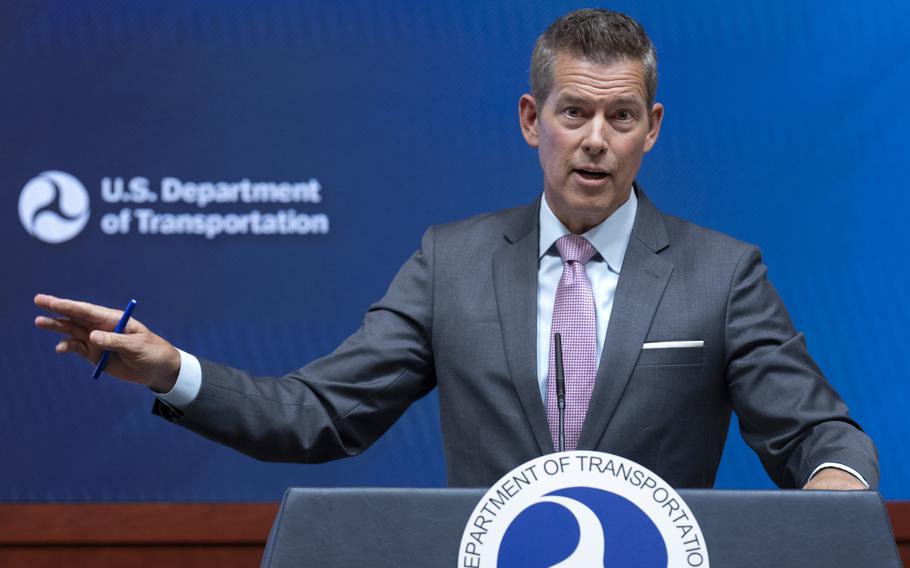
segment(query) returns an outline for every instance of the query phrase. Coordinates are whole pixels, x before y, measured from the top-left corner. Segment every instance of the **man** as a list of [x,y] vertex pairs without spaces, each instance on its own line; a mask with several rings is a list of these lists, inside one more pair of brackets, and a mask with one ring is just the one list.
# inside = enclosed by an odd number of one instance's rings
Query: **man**
[[523,461],[554,451],[558,439],[553,334],[561,333],[567,378],[566,448],[608,451],[638,461],[678,487],[712,486],[733,408],[738,413],[744,438],[757,452],[773,481],[784,487],[859,489],[878,484],[876,449],[814,364],[769,281],[756,248],[658,212],[634,181],[642,159],[658,139],[664,110],[655,100],[657,81],[655,49],[639,24],[623,15],[603,10],[581,10],[555,21],[537,41],[532,59],[531,90],[518,101],[522,135],[539,153],[545,192],[534,204],[429,229],[418,252],[401,268],[384,298],[370,308],[360,329],[331,354],[277,380],[262,379],[183,353],[134,320],[122,335],[111,333],[120,312],[38,294],[35,304],[61,314],[62,318],[37,317],[37,326],[69,335],[56,347],[96,361],[103,350],[115,351],[107,372],[160,392],[155,413],[260,459],[315,462],[358,454],[383,433],[412,402],[438,386],[450,485],[486,486]]

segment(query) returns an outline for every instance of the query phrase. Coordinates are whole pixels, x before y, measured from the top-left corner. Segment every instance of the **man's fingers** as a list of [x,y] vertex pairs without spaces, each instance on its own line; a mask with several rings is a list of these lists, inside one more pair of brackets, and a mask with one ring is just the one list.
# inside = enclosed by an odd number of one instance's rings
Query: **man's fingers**
[[55,350],[57,353],[74,352],[86,358],[89,358],[89,352],[88,348],[84,342],[76,339],[66,339],[61,341],[56,345]]
[[113,327],[119,320],[121,312],[105,307],[92,304],[65,299],[43,294],[37,294],[34,299],[35,305],[70,318],[88,326],[107,327]]
[[141,349],[137,340],[133,337],[129,335],[95,330],[90,333],[89,338],[92,344],[105,350],[132,355],[137,355],[141,353]]
[[[34,305],[67,317],[85,328],[94,328],[113,329],[119,321],[123,313],[122,311],[89,303],[60,298],[45,294],[37,294],[34,299]],[[140,330],[142,326],[138,321],[131,319],[128,323],[126,330],[129,333],[134,333]]]
[[87,323],[94,326],[114,327],[119,320],[121,313],[113,309],[84,302],[76,301],[65,299],[54,298],[49,305],[51,310],[78,321]]
[[35,320],[35,324],[38,328],[63,334],[70,335],[82,341],[87,341],[89,332],[86,328],[76,324],[69,320],[62,318],[53,318],[45,316],[38,316]]

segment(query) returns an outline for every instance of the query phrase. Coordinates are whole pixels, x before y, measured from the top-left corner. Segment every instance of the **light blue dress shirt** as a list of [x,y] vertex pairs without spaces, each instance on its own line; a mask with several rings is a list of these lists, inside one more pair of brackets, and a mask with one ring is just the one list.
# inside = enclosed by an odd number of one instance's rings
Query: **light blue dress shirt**
[[[630,196],[612,215],[583,235],[598,252],[585,266],[592,288],[596,313],[597,348],[596,356],[599,363],[606,335],[616,289],[622,264],[632,231],[637,210],[637,198],[632,190]],[[563,271],[563,264],[555,245],[557,240],[570,232],[556,217],[543,196],[539,216],[539,258],[537,308],[537,371],[542,400],[546,403],[550,334],[556,290]]]

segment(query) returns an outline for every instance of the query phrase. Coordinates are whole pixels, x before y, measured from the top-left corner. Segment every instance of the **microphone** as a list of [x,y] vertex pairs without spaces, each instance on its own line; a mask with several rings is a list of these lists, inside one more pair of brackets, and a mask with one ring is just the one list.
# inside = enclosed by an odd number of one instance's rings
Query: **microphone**
[[565,451],[565,428],[564,424],[565,416],[565,379],[563,363],[563,356],[561,340],[561,334],[558,332],[554,334],[555,348],[555,366],[556,392],[558,412],[558,451],[561,452]]

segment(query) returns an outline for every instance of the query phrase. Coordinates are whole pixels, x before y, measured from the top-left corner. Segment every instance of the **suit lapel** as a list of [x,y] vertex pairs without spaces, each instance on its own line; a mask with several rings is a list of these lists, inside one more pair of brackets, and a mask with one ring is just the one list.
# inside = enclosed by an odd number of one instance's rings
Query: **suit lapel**
[[515,218],[511,220],[504,233],[505,238],[510,244],[493,256],[494,287],[509,371],[527,419],[542,454],[549,453],[553,451],[545,409],[541,399],[536,366],[536,331],[538,252],[539,229],[538,225],[539,199],[534,204],[517,210]]
[[647,336],[652,320],[674,268],[673,264],[656,254],[669,244],[664,223],[659,212],[636,186],[639,203],[632,235],[624,259],[618,282],[605,341],[590,404],[578,443],[578,449],[594,449],[602,437],[629,381],[642,346]]

